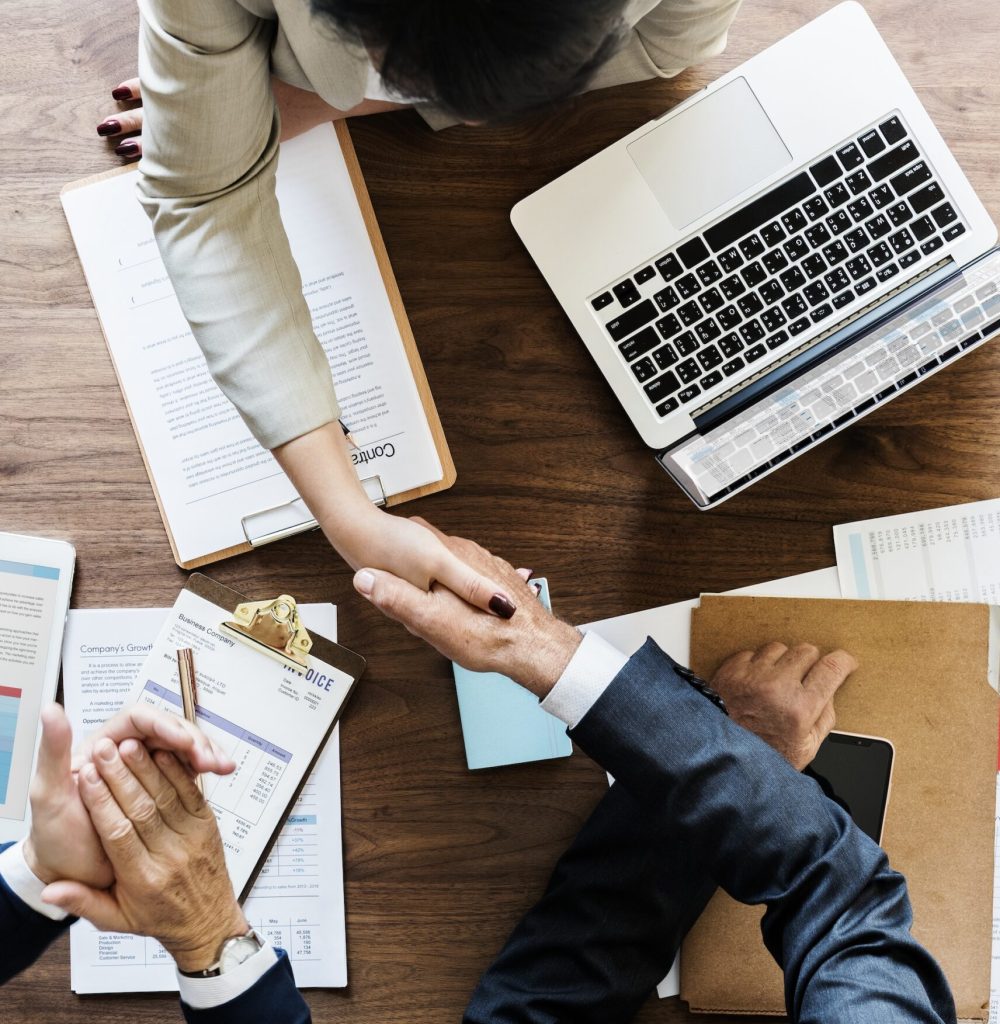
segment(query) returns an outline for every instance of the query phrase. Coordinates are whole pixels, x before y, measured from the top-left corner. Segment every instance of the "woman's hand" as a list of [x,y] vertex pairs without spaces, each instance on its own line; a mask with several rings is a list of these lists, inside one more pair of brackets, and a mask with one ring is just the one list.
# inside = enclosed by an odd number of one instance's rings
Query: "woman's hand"
[[354,570],[367,566],[383,569],[426,591],[436,581],[476,608],[510,619],[516,607],[509,590],[494,577],[473,567],[443,541],[445,537],[420,519],[404,519],[375,508],[359,481],[341,428],[335,420],[273,449],[273,454],[331,543]]
[[445,536],[419,518],[405,519],[373,509],[366,528],[351,546],[357,549],[342,552],[353,567],[367,566],[385,570],[426,592],[436,583],[445,587],[468,604],[483,611],[490,611],[501,618],[510,620],[517,607],[509,586],[495,582],[499,574],[493,578],[463,558],[460,551],[445,542]]
[[[403,109],[405,105],[369,100],[364,100],[350,111],[343,111],[329,105],[314,92],[298,89],[272,76],[272,88],[281,121],[281,141],[292,138],[318,125],[350,116],[357,116]],[[143,111],[141,105],[141,85],[137,77],[122,82],[112,90],[112,98],[122,104],[130,104],[107,116],[97,127],[97,134],[115,143],[115,153],[130,162],[142,156]]]
[[[140,158],[142,150],[141,135],[143,120],[143,113],[141,106],[125,107],[110,115],[97,125],[97,135],[115,142],[115,152],[125,160],[134,160]],[[112,98],[120,103],[125,104],[141,100],[141,86],[138,78],[132,78],[121,83],[112,90]]]

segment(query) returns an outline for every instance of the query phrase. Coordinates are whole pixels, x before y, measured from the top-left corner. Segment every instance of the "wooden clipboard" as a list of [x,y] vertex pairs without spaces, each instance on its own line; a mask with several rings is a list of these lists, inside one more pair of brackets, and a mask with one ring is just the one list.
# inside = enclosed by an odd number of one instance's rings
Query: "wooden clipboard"
[[[322,741],[312,756],[299,784],[282,815],[281,822],[270,837],[239,896],[239,903],[243,903],[249,894],[284,826],[285,821],[298,799],[333,731],[340,719],[366,667],[366,660],[354,652],[310,630],[312,645],[310,655],[343,672],[352,679],[352,683]],[[200,573],[192,573],[184,588],[220,608],[225,614],[232,615],[237,607],[248,600],[244,596]]]
[[[457,473],[398,286],[345,119],[333,123],[390,304],[442,469],[442,479],[401,493],[386,496],[385,504],[390,507],[450,488],[457,480]],[[137,429],[134,416],[102,322],[101,327],[119,386],[176,564],[184,569],[191,570],[252,550],[256,547],[249,540],[187,561],[181,561],[159,492]],[[63,187],[61,194],[119,175],[136,172],[134,165],[126,165],[70,183]],[[257,510],[248,510],[248,515],[256,514]]]

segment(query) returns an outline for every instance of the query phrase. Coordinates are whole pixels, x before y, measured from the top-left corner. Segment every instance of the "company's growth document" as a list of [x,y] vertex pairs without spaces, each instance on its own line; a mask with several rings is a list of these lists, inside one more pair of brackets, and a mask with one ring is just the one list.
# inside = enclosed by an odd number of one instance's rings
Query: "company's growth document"
[[[1000,499],[994,499],[846,524],[833,528],[842,594],[846,597],[903,600],[974,602],[1000,606]],[[1000,1021],[1000,778],[998,774],[995,861],[993,884],[994,911],[990,1021]],[[990,669],[993,685],[997,687],[997,624],[1000,613],[994,606]]]
[[[339,987],[347,984],[341,828],[339,737],[335,730],[286,822],[243,907],[252,927],[289,954],[297,984],[304,987]],[[126,702],[171,612],[167,609],[71,611],[64,643],[64,689],[66,705],[77,739],[89,734]],[[71,930],[71,987],[78,993],[177,990],[172,959],[153,938],[99,932],[83,920]],[[336,608],[331,605],[302,605],[303,624],[333,639],[336,635]],[[227,746],[231,753],[241,744],[233,736]],[[207,790],[212,791],[215,777],[206,775]],[[252,777],[243,760],[244,778]]]
[[[111,176],[63,191],[62,201],[178,562],[188,567],[246,543],[249,536],[274,533],[311,518],[271,454],[255,441],[236,410],[214,382],[182,312],[157,249],[149,221],[137,198],[138,171]],[[340,143],[332,125],[324,125],[281,145],[277,184],[282,219],[300,272],[315,331],[329,360],[344,421],[360,445],[351,457],[371,496],[400,494],[442,480],[445,474],[410,359],[419,360],[404,341]],[[295,504],[265,516],[259,514],[289,502]]]

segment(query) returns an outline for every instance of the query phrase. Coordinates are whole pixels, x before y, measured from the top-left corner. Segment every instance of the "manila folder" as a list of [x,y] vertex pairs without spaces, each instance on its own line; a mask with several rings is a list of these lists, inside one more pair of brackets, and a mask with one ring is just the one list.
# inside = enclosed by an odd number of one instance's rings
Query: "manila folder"
[[[998,698],[988,683],[990,607],[984,605],[939,603],[704,596],[692,616],[692,670],[708,680],[729,654],[774,640],[790,645],[807,641],[825,651],[841,647],[853,653],[861,664],[836,695],[837,729],[888,738],[895,747],[891,789],[882,843],[892,866],[906,876],[914,914],[913,934],[938,959],[952,987],[960,1019],[986,1020],[989,1005],[995,803],[997,776]],[[763,908],[740,905],[719,890],[685,940],[681,962],[681,996],[695,1012],[784,1014],[782,973],[764,948],[759,929]]]

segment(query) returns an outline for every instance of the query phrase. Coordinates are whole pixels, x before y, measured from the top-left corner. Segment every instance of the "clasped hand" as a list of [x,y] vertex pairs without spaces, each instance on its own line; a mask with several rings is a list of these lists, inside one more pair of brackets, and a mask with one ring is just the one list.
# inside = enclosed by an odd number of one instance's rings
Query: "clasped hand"
[[77,916],[85,917],[100,929],[155,936],[183,970],[200,970],[210,965],[225,939],[248,930],[228,876],[216,819],[195,782],[194,772],[231,773],[236,765],[196,727],[173,715],[140,706],[113,717],[78,753],[74,772],[71,729],[62,707],[55,703],[42,711],[42,732],[37,771],[31,787],[32,826],[23,851],[29,868],[46,886],[41,899]]

